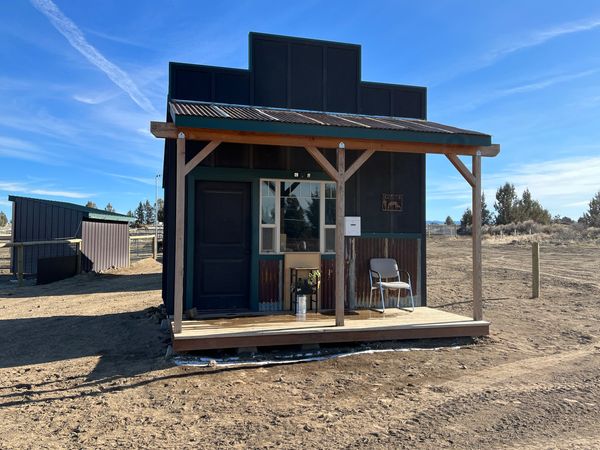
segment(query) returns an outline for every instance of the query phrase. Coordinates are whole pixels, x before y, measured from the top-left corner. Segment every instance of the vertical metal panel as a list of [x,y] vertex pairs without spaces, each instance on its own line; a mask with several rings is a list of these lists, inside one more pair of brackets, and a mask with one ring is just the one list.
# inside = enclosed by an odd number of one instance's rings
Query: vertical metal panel
[[[57,206],[51,206],[35,199],[23,198],[16,198],[14,202],[16,211],[14,221],[14,242],[21,242],[72,238],[77,237],[77,233],[83,214],[77,211]],[[74,254],[74,249],[69,244],[53,244],[40,246],[24,247],[24,272],[28,274],[35,274],[37,270],[37,260],[41,257],[70,256]],[[16,272],[16,256],[11,263],[13,272]]]
[[99,222],[84,220],[82,223],[82,260],[83,270],[88,271],[102,271],[111,268],[126,267],[128,263],[129,241],[129,232],[127,223],[115,222]]

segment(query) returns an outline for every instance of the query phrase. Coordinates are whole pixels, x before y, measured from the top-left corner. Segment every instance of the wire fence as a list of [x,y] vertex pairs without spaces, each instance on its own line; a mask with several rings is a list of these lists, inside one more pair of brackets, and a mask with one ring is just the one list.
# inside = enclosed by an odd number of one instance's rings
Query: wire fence
[[427,237],[435,236],[439,236],[456,237],[457,235],[458,226],[454,224],[453,225],[441,224],[435,224],[431,223],[426,225]]
[[[3,247],[0,245],[0,275],[6,275],[11,273],[11,253],[12,249],[8,247]],[[0,234],[0,244],[6,243],[11,242],[11,234]]]

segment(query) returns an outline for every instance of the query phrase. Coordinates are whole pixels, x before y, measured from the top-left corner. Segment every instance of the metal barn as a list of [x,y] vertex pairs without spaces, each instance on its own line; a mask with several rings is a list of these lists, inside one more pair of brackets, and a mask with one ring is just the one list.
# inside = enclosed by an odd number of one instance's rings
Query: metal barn
[[[132,218],[127,216],[102,210],[65,202],[16,196],[9,196],[9,200],[13,202],[13,242],[47,241],[76,238],[82,238],[82,271],[100,271],[115,267],[125,267],[129,265],[129,230],[128,225]],[[23,272],[27,274],[36,274],[38,270],[38,259],[71,256],[76,253],[69,244],[30,245],[24,248]],[[17,272],[17,262],[14,251],[11,263],[13,273]]]

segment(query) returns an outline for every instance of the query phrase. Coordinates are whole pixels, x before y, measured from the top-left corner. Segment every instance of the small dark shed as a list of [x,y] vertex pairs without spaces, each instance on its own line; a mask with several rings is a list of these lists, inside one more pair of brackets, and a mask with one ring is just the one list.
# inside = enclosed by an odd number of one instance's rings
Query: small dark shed
[[[129,233],[128,224],[133,218],[124,215],[65,202],[16,196],[9,196],[9,200],[13,202],[13,242],[47,241],[74,238],[82,238],[82,270],[87,271],[99,271],[114,267],[125,267],[129,265]],[[39,259],[75,255],[73,247],[67,244],[49,244],[24,247],[24,273],[33,274],[37,273]],[[16,272],[17,261],[14,252],[11,261],[12,271]]]
[[[163,181],[165,190],[165,216],[163,266],[163,297],[168,313],[173,315],[174,350],[182,350],[299,343],[349,342],[388,339],[487,335],[489,323],[482,321],[481,226],[473,225],[473,319],[448,317],[453,326],[442,324],[434,309],[427,308],[425,219],[426,203],[426,154],[444,155],[464,177],[472,191],[473,224],[481,223],[481,157],[495,157],[500,150],[489,134],[428,121],[426,87],[364,81],[361,74],[361,46],[353,44],[253,33],[249,36],[249,69],[238,69],[170,62],[166,122],[151,122],[152,135],[165,140]],[[413,325],[374,325],[365,320],[363,330],[354,320],[361,309],[377,308],[383,314],[385,298],[376,305],[370,260],[385,258],[396,260],[419,313],[397,313]],[[244,324],[232,331],[192,319],[183,323],[183,311],[194,310],[203,318],[219,315],[281,315],[298,311],[299,272],[307,281],[313,276],[314,309],[317,316],[325,310],[335,310],[335,327],[309,323],[309,333],[291,317],[288,325],[271,326],[268,320],[252,329]],[[400,298],[390,297],[387,302],[400,307]],[[458,157],[471,158],[471,169]],[[351,325],[344,329],[346,315]]]

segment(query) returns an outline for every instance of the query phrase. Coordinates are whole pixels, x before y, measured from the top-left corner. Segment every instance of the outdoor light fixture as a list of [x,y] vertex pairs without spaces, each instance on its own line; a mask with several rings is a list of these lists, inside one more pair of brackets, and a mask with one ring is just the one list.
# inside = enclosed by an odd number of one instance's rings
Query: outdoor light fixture
[[311,177],[311,173],[309,172],[294,172],[293,175],[294,178],[305,179],[310,179]]

